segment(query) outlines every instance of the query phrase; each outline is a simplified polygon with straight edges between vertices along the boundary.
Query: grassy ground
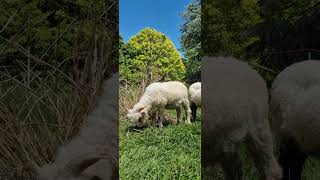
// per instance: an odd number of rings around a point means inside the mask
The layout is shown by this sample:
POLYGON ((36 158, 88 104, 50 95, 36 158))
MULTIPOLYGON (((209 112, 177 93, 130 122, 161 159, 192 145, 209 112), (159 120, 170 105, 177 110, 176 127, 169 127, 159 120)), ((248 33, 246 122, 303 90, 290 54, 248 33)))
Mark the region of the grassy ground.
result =
MULTIPOLYGON (((127 125, 123 117, 129 108, 136 102, 141 94, 138 87, 130 87, 128 88, 120 87, 120 119, 120 129, 119 133, 120 139, 120 179, 200 179, 201 155, 200 151, 201 137, 201 133, 200 112, 197 116, 197 122, 190 126, 183 123, 178 125, 170 125, 161 129, 157 128, 147 128, 140 132, 133 132, 127 133, 126 129, 127 125)), ((252 160, 245 147, 241 147, 240 152, 243 162, 244 180, 258 180, 258 173, 252 160)), ((306 161, 303 173, 303 180, 320 180, 320 160, 313 157, 306 161)), ((223 174, 222 169, 218 166, 213 167, 203 167, 202 172, 202 179, 206 179, 223 180, 223 174)), ((170 113, 172 119, 175 113, 170 113)))
POLYGON ((191 125, 183 123, 176 125, 169 125, 162 128, 163 129, 152 127, 143 129, 142 132, 127 132, 127 124, 122 117, 120 120, 120 129, 119 133, 120 139, 120 179, 200 179, 200 148, 201 124, 199 120, 191 125))
MULTIPOLYGON (((252 158, 250 156, 244 146, 240 148, 240 153, 243 163, 243 171, 244 175, 243 179, 246 180, 258 180, 258 173, 252 158)), ((309 157, 311 158, 308 158, 304 166, 304 168, 302 180, 319 180, 320 178, 320 160, 314 157, 309 157)), ((220 166, 217 166, 213 167, 203 167, 202 172, 203 177, 201 178, 204 180, 214 179, 215 180, 224 180, 223 176, 223 172, 220 166)))
MULTIPOLYGON (((302 180, 319 180, 320 178, 320 163, 319 159, 313 158, 309 158, 306 162, 304 168, 302 180)), ((244 175, 244 180, 258 180, 258 176, 256 168, 254 166, 252 159, 248 157, 244 150, 242 150, 243 154, 242 155, 244 170, 243 169, 244 175)), ((224 180, 223 175, 222 169, 220 167, 216 166, 217 167, 211 167, 203 168, 203 180, 207 180, 211 179, 218 180, 224 180)))

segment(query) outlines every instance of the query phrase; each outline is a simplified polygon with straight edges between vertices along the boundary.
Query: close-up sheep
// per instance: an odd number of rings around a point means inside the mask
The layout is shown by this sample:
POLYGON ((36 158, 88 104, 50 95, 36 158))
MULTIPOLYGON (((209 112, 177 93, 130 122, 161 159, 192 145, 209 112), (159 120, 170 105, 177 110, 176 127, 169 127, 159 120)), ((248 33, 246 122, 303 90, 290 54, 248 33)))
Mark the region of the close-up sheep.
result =
POLYGON ((196 120, 196 116, 197 108, 200 107, 201 107, 201 82, 195 82, 197 83, 193 83, 189 88, 189 96, 191 112, 192 121, 194 121, 196 120))
POLYGON ((218 163, 222 166, 225 180, 239 180, 243 178, 242 165, 242 161, 239 154, 239 149, 241 144, 246 144, 251 156, 254 160, 261 179, 270 180, 279 180, 281 177, 281 169, 277 162, 273 152, 273 144, 271 132, 268 121, 268 93, 266 85, 262 77, 247 64, 232 57, 204 57, 202 60, 202 80, 203 84, 202 91, 202 138, 201 157, 203 167, 216 165, 218 163))
POLYGON ((145 125, 148 121, 149 117, 155 118, 151 121, 155 121, 158 127, 162 128, 163 126, 162 121, 164 114, 163 114, 165 109, 175 109, 178 123, 181 121, 182 108, 185 112, 185 122, 190 124, 190 117, 191 111, 189 105, 188 94, 188 90, 186 86, 182 83, 177 81, 170 81, 168 82, 157 82, 153 83, 146 87, 144 94, 140 97, 139 102, 136 103, 133 108, 129 110, 126 118, 132 125, 141 127, 145 125))
POLYGON ((271 120, 271 124, 276 142, 280 152, 279 162, 283 169, 284 180, 294 179, 295 180, 301 180, 304 162, 309 155, 319 155, 320 151, 320 98, 319 94, 320 90, 320 75, 319 71, 320 67, 320 62, 315 60, 309 60, 292 64, 280 73, 275 79, 272 85, 271 91, 270 110, 272 116, 271 120))
POLYGON ((101 95, 95 108, 87 117, 87 124, 81 129, 79 134, 67 144, 59 148, 54 162, 38 167, 33 163, 35 172, 39 180, 105 180, 118 179, 118 134, 117 129, 118 125, 118 91, 117 87, 118 79, 118 75, 114 74, 111 78, 107 79, 103 84, 103 90, 101 95))

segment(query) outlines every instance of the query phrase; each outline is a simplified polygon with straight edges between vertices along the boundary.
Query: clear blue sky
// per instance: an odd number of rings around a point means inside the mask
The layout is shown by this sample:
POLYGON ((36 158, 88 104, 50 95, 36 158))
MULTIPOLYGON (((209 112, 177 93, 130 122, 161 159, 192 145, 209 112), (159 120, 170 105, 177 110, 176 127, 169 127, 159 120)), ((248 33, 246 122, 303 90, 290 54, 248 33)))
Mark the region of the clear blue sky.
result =
POLYGON ((150 27, 155 29, 167 35, 173 42, 176 48, 179 49, 181 48, 179 40, 180 36, 180 27, 183 22, 181 15, 184 11, 186 7, 192 0, 120 0, 119 10, 120 12, 119 18, 120 22, 120 34, 124 39, 126 43, 132 36, 136 34, 142 29, 146 27, 150 27))

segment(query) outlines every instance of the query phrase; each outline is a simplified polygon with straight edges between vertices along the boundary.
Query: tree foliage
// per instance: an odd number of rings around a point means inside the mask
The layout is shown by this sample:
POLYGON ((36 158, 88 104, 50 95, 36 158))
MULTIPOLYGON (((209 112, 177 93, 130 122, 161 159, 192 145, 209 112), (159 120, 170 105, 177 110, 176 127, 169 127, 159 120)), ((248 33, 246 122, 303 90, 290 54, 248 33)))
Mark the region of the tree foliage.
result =
POLYGON ((136 68, 133 66, 132 59, 133 55, 132 50, 129 45, 125 43, 122 37, 120 35, 119 44, 119 60, 120 68, 119 70, 120 74, 119 81, 127 84, 133 82, 137 82, 139 77, 139 74, 134 72, 134 68, 136 68))
POLYGON ((127 44, 123 44, 121 52, 123 57, 120 63, 120 73, 122 80, 127 80, 132 83, 143 82, 148 83, 156 81, 181 80, 184 76, 185 70, 185 66, 179 53, 174 46, 172 42, 168 37, 152 28, 145 28, 136 35, 129 40, 127 44))
POLYGON ((75 76, 73 65, 77 64, 79 68, 84 67, 86 53, 94 46, 94 42, 89 42, 88 39, 95 38, 93 32, 102 32, 109 33, 106 28, 113 28, 113 24, 117 24, 117 12, 110 14, 106 13, 108 11, 107 4, 113 4, 115 2, 98 0, 94 2, 86 0, 53 1, 49 0, 16 0, 12 1, 0 1, 0 55, 2 67, 11 67, 11 69, 3 69, 14 75, 25 70, 23 66, 28 66, 38 73, 45 75, 46 72, 52 69, 52 66, 57 67, 63 72, 72 76, 75 76), (108 25, 92 20, 97 12, 106 12, 103 16, 95 18, 105 20, 108 25), (107 22, 106 17, 107 14, 114 21, 112 22, 107 22), (39 66, 39 61, 44 61, 43 66, 39 66))
POLYGON ((320 58, 320 41, 319 37, 320 17, 320 0, 237 0, 217 0, 213 1, 207 0, 202 0, 202 24, 202 35, 201 42, 204 55, 231 55, 249 62, 253 67, 257 69, 267 81, 269 86, 276 74, 289 65, 295 62, 306 60, 311 53, 311 58, 316 59, 320 58))
POLYGON ((263 22, 254 28, 252 32, 259 37, 259 41, 253 46, 255 51, 262 54, 261 60, 263 65, 278 72, 292 63, 308 59, 309 52, 312 54, 311 58, 320 58, 320 51, 304 50, 302 49, 320 49, 319 26, 320 28, 320 1, 316 0, 312 1, 308 0, 294 0, 290 1, 286 0, 277 1, 267 0, 263 0, 261 4, 263 8, 263 22), (270 51, 280 52, 278 53, 267 53, 270 51))
POLYGON ((237 57, 243 57, 245 48, 257 41, 257 37, 247 36, 243 34, 247 29, 255 25, 261 21, 260 13, 260 9, 257 0, 242 0, 238 1, 232 0, 217 0, 213 1, 207 0, 203 0, 202 3, 202 47, 205 55, 231 55, 237 57))
POLYGON ((201 65, 200 61, 201 55, 201 5, 200 0, 193 0, 187 7, 182 16, 184 20, 185 21, 180 30, 181 30, 181 38, 180 42, 181 42, 182 49, 187 60, 186 67, 186 79, 191 83, 195 81, 199 81, 201 77, 201 65))

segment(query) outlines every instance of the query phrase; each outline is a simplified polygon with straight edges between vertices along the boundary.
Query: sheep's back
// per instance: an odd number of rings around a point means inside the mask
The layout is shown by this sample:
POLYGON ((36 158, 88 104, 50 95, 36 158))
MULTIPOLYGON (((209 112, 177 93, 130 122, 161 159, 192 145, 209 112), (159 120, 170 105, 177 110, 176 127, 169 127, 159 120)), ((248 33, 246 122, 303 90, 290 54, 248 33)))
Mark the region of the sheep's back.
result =
POLYGON ((165 99, 168 104, 174 103, 183 99, 188 98, 188 90, 186 86, 182 83, 177 81, 170 81, 168 82, 158 82, 150 84, 146 89, 145 93, 149 95, 151 97, 155 99, 165 99))
POLYGON ((308 60, 306 61, 299 62, 291 65, 285 69, 276 77, 272 86, 272 89, 279 88, 277 87, 287 86, 307 89, 314 86, 315 85, 320 84, 320 75, 319 70, 320 66, 320 62, 316 60, 308 60))
POLYGON ((281 106, 289 106, 294 104, 296 97, 302 92, 316 85, 320 84, 320 75, 319 71, 320 67, 320 62, 315 60, 307 60, 309 61, 304 61, 297 63, 291 65, 285 69, 277 76, 272 84, 271 93, 271 107, 274 108, 281 106))

